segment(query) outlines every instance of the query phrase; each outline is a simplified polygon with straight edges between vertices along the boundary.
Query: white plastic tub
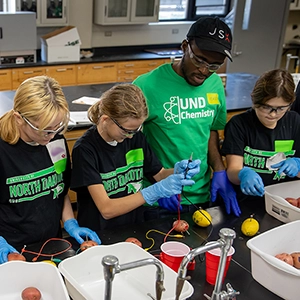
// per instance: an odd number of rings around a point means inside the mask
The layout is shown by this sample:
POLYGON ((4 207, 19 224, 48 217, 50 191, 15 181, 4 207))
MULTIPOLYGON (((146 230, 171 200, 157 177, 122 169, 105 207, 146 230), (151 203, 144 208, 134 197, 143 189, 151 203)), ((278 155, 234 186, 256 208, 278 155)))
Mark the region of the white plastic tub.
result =
POLYGON ((300 290, 299 286, 300 280, 300 270, 276 258, 275 255, 285 252, 287 253, 298 252, 300 251, 300 219, 277 227, 259 235, 249 240, 247 244, 251 251, 251 265, 252 275, 254 279, 270 291, 286 300, 295 300, 300 299, 300 290))
POLYGON ((265 189, 265 208, 268 214, 285 223, 292 222, 290 221, 300 220, 300 208, 294 206, 289 203, 284 199, 288 197, 296 198, 300 197, 300 180, 295 181, 283 183, 267 186, 265 189))
POLYGON ((50 264, 41 262, 11 261, 0 265, 0 281, 1 285, 0 292, 0 299, 11 300, 17 300, 21 299, 21 294, 24 289, 31 286, 39 289, 42 295, 42 300, 68 300, 70 299, 62 277, 60 273, 56 267, 50 264))
MULTIPOLYGON (((131 262, 142 259, 149 258, 154 258, 153 256, 135 244, 126 242, 122 242, 110 245, 106 245, 94 246, 75 256, 63 260, 59 265, 59 269, 65 278, 66 285, 69 293, 73 300, 93 300, 104 299, 105 287, 105 282, 103 274, 102 258, 107 255, 112 255, 117 257, 120 264, 131 262)), ((156 298, 155 285, 157 267, 153 265, 148 265, 115 274, 112 286, 112 300, 134 299, 143 300, 150 300, 149 293, 156 298)), ((162 300, 175 300, 175 293, 177 273, 167 266, 162 263, 164 270, 164 286, 167 290, 162 293, 162 300)), ((191 284, 185 280, 180 299, 185 299, 191 296, 194 290, 191 284)))

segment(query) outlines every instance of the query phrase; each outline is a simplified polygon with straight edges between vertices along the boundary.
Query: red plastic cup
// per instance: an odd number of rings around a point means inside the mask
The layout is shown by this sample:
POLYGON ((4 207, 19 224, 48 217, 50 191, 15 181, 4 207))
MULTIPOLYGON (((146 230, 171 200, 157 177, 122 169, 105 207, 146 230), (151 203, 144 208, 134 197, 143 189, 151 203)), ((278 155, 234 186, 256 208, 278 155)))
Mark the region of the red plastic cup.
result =
POLYGON ((172 269, 176 272, 178 272, 179 267, 184 256, 188 254, 190 252, 190 248, 185 244, 180 242, 172 241, 168 242, 166 242, 161 245, 161 252, 162 250, 160 257, 161 261, 172 269))
MULTIPOLYGON (((221 250, 220 248, 217 248, 206 252, 206 281, 211 284, 215 285, 218 269, 219 264, 220 260, 221 250)), ((223 283, 226 276, 232 256, 235 252, 235 250, 231 245, 231 247, 228 253, 227 252, 227 256, 224 273, 222 280, 223 283)))

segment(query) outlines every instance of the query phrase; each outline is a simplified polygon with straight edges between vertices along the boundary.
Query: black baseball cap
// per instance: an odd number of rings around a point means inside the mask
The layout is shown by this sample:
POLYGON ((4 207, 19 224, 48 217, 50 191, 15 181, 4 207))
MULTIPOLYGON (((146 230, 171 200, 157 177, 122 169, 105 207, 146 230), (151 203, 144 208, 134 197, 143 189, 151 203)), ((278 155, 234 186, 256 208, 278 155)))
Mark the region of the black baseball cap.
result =
POLYGON ((198 19, 195 23, 193 23, 188 32, 187 37, 189 40, 194 39, 198 48, 202 50, 212 51, 224 54, 232 61, 231 51, 232 43, 232 36, 230 28, 221 20, 217 17, 203 17, 198 19))

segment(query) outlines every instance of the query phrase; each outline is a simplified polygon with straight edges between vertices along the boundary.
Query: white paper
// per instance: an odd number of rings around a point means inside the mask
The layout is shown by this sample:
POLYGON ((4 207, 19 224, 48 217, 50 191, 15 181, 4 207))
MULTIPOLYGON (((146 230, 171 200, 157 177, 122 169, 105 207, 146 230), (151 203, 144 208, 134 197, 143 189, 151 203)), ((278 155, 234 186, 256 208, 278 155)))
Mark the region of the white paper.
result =
POLYGON ((70 114, 70 120, 69 125, 80 124, 84 124, 91 123, 87 115, 87 111, 71 111, 70 114))
POLYGON ((93 104, 99 100, 99 98, 91 97, 84 96, 82 97, 72 101, 72 103, 79 104, 93 105, 93 104))

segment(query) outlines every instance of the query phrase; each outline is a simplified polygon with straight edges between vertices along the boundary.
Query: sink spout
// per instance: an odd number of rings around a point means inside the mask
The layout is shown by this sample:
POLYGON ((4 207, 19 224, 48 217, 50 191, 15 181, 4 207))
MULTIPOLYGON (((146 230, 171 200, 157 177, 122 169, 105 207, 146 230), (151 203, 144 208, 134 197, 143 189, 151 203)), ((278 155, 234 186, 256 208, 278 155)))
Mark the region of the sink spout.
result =
POLYGON ((219 233, 220 238, 216 241, 208 243, 203 246, 193 249, 184 257, 179 268, 178 273, 176 285, 175 300, 178 300, 182 290, 184 282, 187 278, 186 275, 188 263, 194 259, 197 256, 210 250, 217 248, 221 248, 221 253, 220 260, 216 282, 215 288, 213 294, 218 295, 220 294, 222 283, 223 276, 225 268, 227 254, 229 251, 232 244, 233 240, 236 236, 236 232, 231 229, 227 228, 222 228, 219 233))
POLYGON ((149 258, 131 262, 120 265, 118 260, 115 256, 109 255, 102 258, 102 263, 104 270, 104 278, 106 282, 105 289, 105 300, 110 300, 112 292, 112 282, 114 278, 114 275, 123 271, 132 269, 148 265, 155 265, 157 269, 156 274, 156 300, 160 300, 162 296, 162 292, 166 290, 163 285, 164 273, 163 268, 161 262, 153 258, 149 258))

